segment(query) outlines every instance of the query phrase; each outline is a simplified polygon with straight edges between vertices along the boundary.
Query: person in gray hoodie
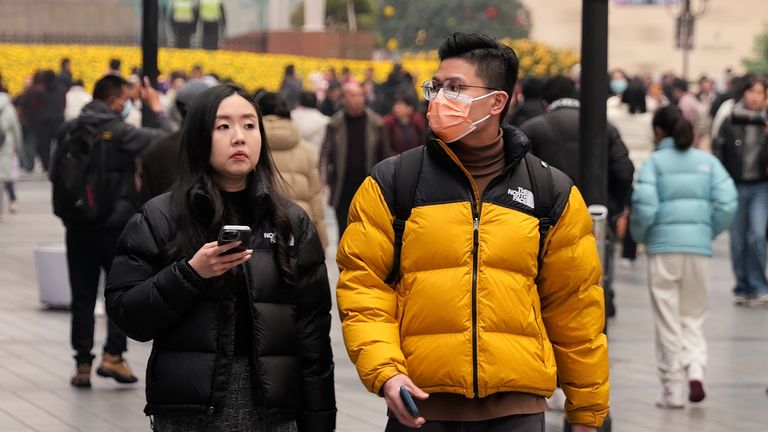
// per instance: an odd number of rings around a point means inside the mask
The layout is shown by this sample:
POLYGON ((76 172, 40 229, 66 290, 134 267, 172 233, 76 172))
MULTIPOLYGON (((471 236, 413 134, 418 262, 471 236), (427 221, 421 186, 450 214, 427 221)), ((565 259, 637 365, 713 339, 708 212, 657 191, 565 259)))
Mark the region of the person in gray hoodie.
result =
MULTIPOLYGON (((106 169, 114 182, 110 185, 114 192, 114 204, 108 216, 97 223, 85 223, 58 212, 66 228, 66 240, 69 278, 72 295, 71 311, 72 315, 71 342, 75 353, 76 371, 71 380, 71 384, 76 387, 90 387, 91 364, 93 360, 94 310, 97 297, 99 276, 102 269, 108 273, 114 256, 118 237, 126 223, 137 212, 139 200, 136 177, 135 160, 150 144, 154 139, 170 132, 172 127, 170 119, 162 110, 159 100, 159 93, 150 86, 146 77, 141 92, 142 100, 156 115, 159 128, 137 128, 125 123, 125 119, 133 108, 130 98, 130 84, 121 77, 109 75, 100 79, 94 87, 93 100, 83 108, 79 117, 61 128, 57 134, 59 144, 66 140, 69 132, 78 128, 87 127, 100 134, 107 129, 113 134, 109 144, 117 146, 108 153, 119 157, 111 158, 106 169)), ((122 357, 127 348, 126 337, 109 321, 102 360, 96 374, 113 378, 120 383, 132 383, 138 381, 122 357)), ((50 176, 55 188, 61 173, 56 173, 65 165, 56 163, 63 158, 63 145, 58 144, 53 154, 53 161, 50 176)))

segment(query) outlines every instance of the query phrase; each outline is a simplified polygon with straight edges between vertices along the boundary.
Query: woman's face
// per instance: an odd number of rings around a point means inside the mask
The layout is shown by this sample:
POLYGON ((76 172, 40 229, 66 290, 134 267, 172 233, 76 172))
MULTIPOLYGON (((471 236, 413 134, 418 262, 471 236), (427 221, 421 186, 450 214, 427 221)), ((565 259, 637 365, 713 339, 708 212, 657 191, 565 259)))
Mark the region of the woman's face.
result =
POLYGON ((261 151, 261 137, 259 128, 257 112, 251 103, 238 94, 234 94, 222 100, 217 112, 212 137, 210 163, 213 170, 213 179, 220 188, 227 191, 233 191, 242 190, 246 184, 247 177, 257 164, 261 151))

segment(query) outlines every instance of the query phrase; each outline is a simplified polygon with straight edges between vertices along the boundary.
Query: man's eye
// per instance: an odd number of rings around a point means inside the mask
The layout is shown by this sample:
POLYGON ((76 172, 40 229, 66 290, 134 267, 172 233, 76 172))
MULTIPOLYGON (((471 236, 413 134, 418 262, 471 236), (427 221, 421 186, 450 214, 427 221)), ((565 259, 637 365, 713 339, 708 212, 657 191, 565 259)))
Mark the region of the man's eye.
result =
POLYGON ((454 92, 458 92, 460 88, 460 86, 457 82, 448 81, 444 83, 443 88, 447 91, 454 92))

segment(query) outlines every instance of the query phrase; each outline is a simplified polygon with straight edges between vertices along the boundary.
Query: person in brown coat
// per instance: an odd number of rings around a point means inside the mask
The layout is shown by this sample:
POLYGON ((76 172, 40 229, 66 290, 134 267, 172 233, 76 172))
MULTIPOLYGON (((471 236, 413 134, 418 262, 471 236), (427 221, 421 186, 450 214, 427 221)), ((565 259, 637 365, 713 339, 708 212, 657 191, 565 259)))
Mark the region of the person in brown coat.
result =
POLYGON ((283 193, 297 203, 308 214, 315 225, 324 248, 328 245, 328 239, 324 213, 324 194, 319 174, 317 159, 314 152, 306 142, 302 139, 299 131, 290 118, 290 112, 283 98, 278 93, 266 93, 257 100, 263 115, 263 122, 271 153, 276 167, 286 183, 283 193))

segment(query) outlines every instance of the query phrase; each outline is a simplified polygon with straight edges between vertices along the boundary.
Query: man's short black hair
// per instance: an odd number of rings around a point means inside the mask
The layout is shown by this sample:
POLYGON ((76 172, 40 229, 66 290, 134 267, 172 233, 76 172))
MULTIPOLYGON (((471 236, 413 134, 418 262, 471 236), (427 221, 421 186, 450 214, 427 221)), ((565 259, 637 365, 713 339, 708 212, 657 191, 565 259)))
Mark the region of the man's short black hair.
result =
POLYGON ((672 89, 675 89, 683 92, 687 92, 689 88, 688 83, 687 81, 681 78, 675 77, 672 81, 671 85, 672 89))
POLYGON ((112 97, 118 97, 122 94, 123 88, 130 85, 128 81, 121 77, 113 75, 106 75, 96 82, 93 93, 93 98, 107 102, 112 97))
POLYGON ((112 70, 119 70, 121 65, 121 60, 119 59, 110 59, 109 64, 109 68, 112 70))
MULTIPOLYGON (((501 89, 506 93, 511 100, 517 79, 519 67, 519 60, 513 49, 484 34, 472 33, 461 33, 457 32, 446 39, 438 49, 438 54, 441 61, 451 58, 460 58, 475 66, 476 73, 485 83, 489 87, 501 89)), ((505 117, 508 107, 501 112, 501 119, 505 117)))
POLYGON ((314 92, 308 91, 303 91, 300 93, 299 102, 300 106, 311 108, 317 108, 317 97, 314 92))
POLYGON ((577 93, 574 81, 566 76, 559 75, 547 79, 543 86, 542 95, 542 99, 549 104, 559 99, 568 98, 577 98, 577 93))

